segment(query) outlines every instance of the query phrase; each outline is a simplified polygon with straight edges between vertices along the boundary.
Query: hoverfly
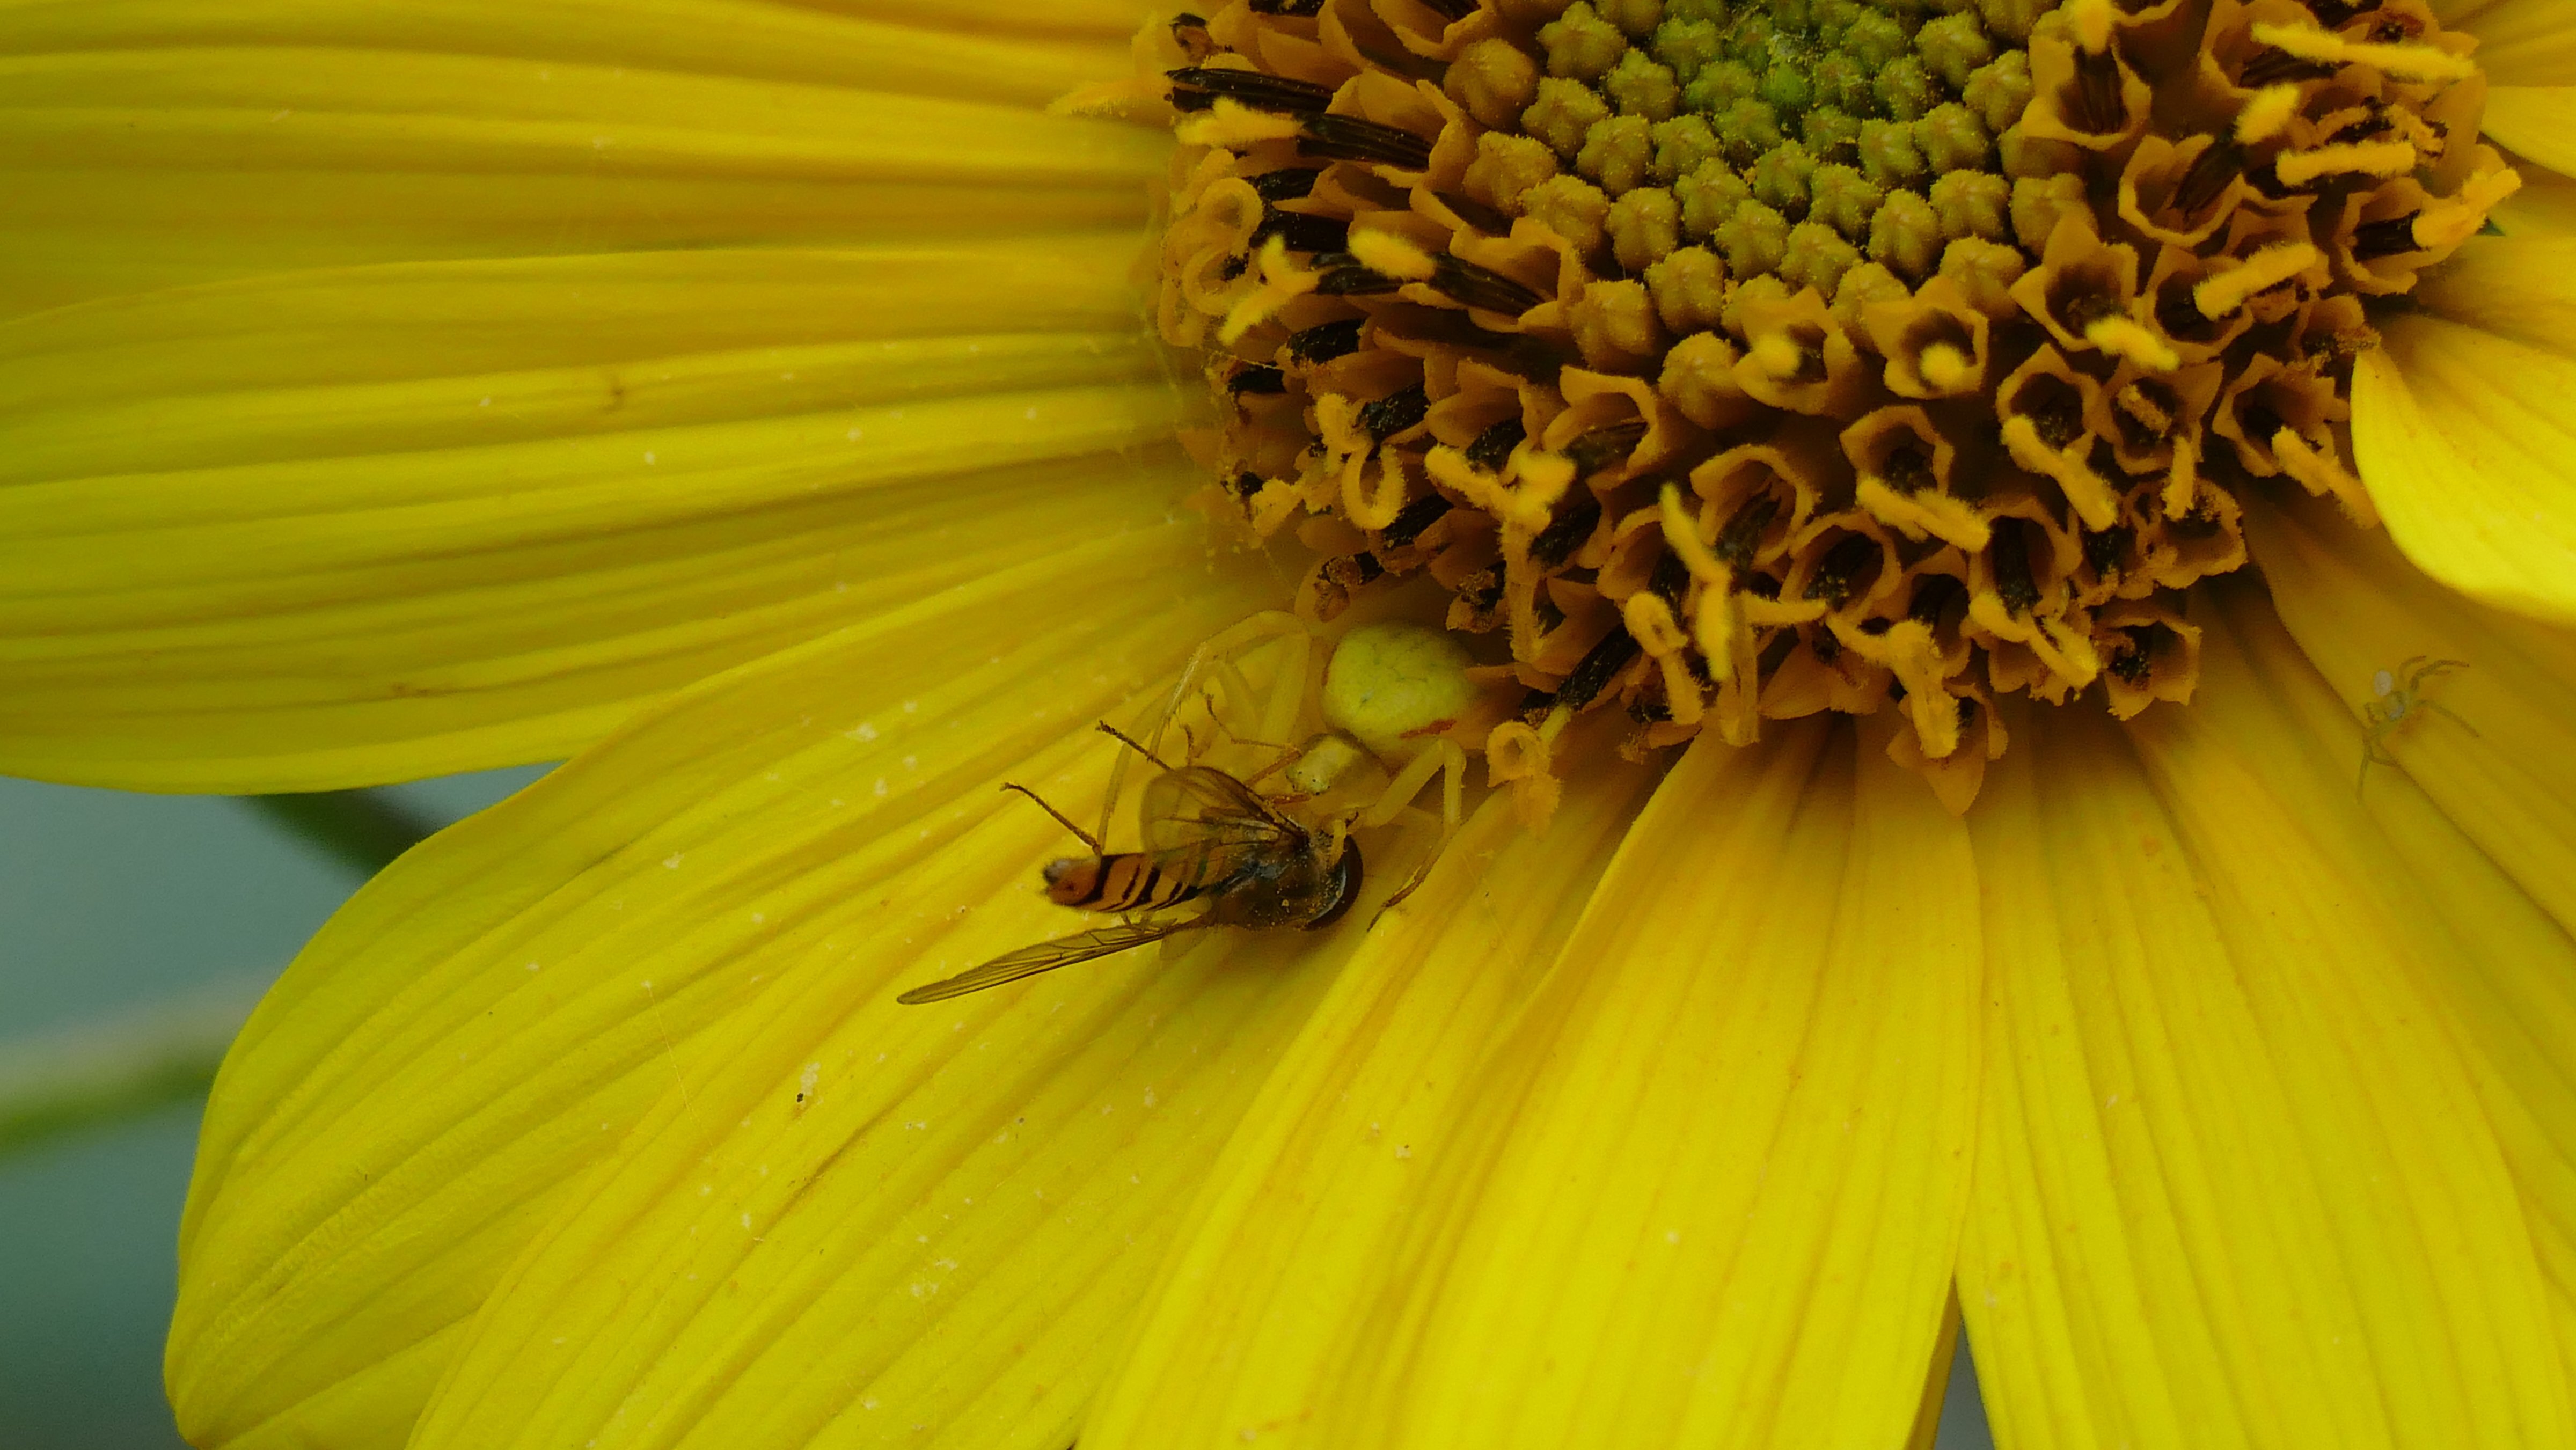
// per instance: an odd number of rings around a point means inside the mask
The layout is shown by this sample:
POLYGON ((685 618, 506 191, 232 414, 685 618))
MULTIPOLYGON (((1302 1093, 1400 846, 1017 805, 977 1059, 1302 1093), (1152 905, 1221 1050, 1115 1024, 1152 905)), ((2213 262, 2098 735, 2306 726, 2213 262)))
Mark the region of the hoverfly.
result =
POLYGON ((945 1000, 1160 941, 1177 933, 1217 926, 1320 929, 1342 917, 1359 893, 1362 869, 1359 848, 1343 828, 1312 829, 1291 818, 1231 773, 1206 765, 1170 766, 1104 722, 1099 728, 1163 768, 1144 788, 1139 807, 1143 850, 1114 853, 1023 785, 1003 787, 1027 796, 1090 847, 1091 856, 1058 858, 1041 869, 1049 899, 1059 905, 1101 913, 1158 913, 1193 902, 1206 903, 1199 913, 1120 922, 1039 943, 899 995, 898 1003, 914 1005, 945 1000))

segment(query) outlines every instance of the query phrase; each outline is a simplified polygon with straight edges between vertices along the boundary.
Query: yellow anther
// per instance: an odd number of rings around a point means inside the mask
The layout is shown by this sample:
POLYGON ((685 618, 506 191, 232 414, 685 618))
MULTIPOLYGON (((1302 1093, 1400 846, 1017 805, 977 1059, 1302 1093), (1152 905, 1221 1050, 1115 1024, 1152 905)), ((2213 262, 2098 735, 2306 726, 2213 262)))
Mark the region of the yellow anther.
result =
POLYGON ((1232 305, 1218 331, 1219 341, 1230 346, 1252 328, 1269 319, 1294 298, 1313 291, 1319 281, 1317 274, 1291 258, 1284 237, 1273 235, 1256 255, 1254 264, 1260 278, 1259 284, 1232 305))
POLYGON ((1757 367, 1774 379, 1786 382, 1796 378, 1806 365, 1806 354, 1785 331, 1770 331, 1752 341, 1748 355, 1757 367))
POLYGON ((1661 529, 1667 545, 1681 561, 1693 578, 1713 588, 1728 587, 1732 581, 1732 570, 1719 561, 1699 537, 1696 521, 1685 507, 1678 486, 1667 481, 1662 490, 1659 503, 1661 529))
POLYGON ((2247 258, 2241 266, 2208 277, 2193 289, 2194 306, 2206 317, 2216 320, 2232 314, 2253 296, 2323 263, 2323 253, 2307 242, 2283 242, 2264 248, 2247 258))
POLYGON ((1975 372, 1972 356, 1949 343, 1934 343, 1924 348, 1916 359, 1916 371, 1924 382, 1943 395, 1952 395, 1964 390, 1973 380, 1975 372))
POLYGON ((2251 145, 2268 139, 2280 133, 2297 113, 2301 99, 2300 87, 2292 83, 2282 83, 2260 89, 2240 111, 2234 125, 2234 137, 2240 144, 2251 145))
POLYGON ((1434 275, 1436 265, 1431 255, 1410 241, 1391 232, 1373 229, 1351 231, 1347 249, 1362 265, 1385 276, 1424 282, 1434 275))
POLYGON ((2411 143, 2401 140, 2331 144, 2304 151, 2286 152, 2274 160, 2274 171, 2284 186, 2298 187, 2324 176, 2354 174, 2391 178, 2406 174, 2416 168, 2419 156, 2411 143))
POLYGON ((2314 26, 2264 22, 2253 25, 2250 33, 2257 44, 2274 47, 2296 58, 2320 63, 2367 65, 2399 79, 2423 81, 2458 81, 2477 73, 2471 60, 2427 45, 2357 42, 2314 26))
POLYGON ((2181 357, 2170 345, 2131 318, 2115 315, 2096 320, 2087 326, 2084 336, 2089 343, 2105 352, 2132 362, 2149 371, 2169 372, 2181 367, 2181 357))
POLYGON ((2511 168, 2499 167, 2474 174, 2453 198, 2427 205, 2415 220, 2412 230, 2415 241, 2425 250, 2441 250, 2459 245, 2481 229, 2490 211, 2521 188, 2523 178, 2511 168))
POLYGON ((1690 642, 1679 626, 1669 604, 1660 596, 1648 590, 1642 590, 1627 599, 1622 606, 1622 617, 1627 633, 1634 638, 1647 654, 1658 659, 1677 654, 1687 648, 1690 642))
POLYGON ((2319 450, 2291 428, 2283 427, 2269 440, 2272 452, 2284 472, 2301 484, 2310 494, 2330 496, 2357 522, 2375 526, 2378 521, 2375 506, 2361 480, 2329 453, 2319 450))
POLYGON ((2161 495, 2161 506, 2167 519, 2181 519, 2190 512, 2197 494, 2197 463, 2193 442, 2188 436, 2173 439, 2173 457, 2168 470, 2167 481, 2161 495))
POLYGON ((1490 784, 1510 786, 1516 813, 1525 825, 1535 827, 1547 821, 1561 799, 1561 786, 1552 773, 1548 738, 1522 721, 1509 721, 1495 727, 1488 736, 1486 750, 1490 784))
POLYGON ((2109 46, 2115 13, 2111 0, 2068 0, 2063 12, 2072 30, 2077 47, 2088 54, 2099 54, 2109 46))
POLYGON ((1183 144, 1211 146, 1240 151, 1266 141, 1294 139, 1301 133, 1301 122, 1292 115, 1253 110, 1229 98, 1219 97, 1209 109, 1184 119, 1176 128, 1176 135, 1183 144))

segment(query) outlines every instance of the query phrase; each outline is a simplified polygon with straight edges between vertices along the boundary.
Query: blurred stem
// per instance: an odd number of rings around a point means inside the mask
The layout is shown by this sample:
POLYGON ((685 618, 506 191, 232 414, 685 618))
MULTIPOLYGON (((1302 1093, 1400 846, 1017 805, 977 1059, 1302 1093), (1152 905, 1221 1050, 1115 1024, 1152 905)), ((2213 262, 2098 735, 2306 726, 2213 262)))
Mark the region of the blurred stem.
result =
POLYGON ((366 789, 254 796, 240 798, 272 822, 370 876, 437 829, 434 823, 411 812, 380 792, 366 789))
POLYGON ((74 1131, 117 1124, 205 1090, 269 979, 265 974, 231 979, 129 1015, 0 1044, 0 1159, 74 1131))

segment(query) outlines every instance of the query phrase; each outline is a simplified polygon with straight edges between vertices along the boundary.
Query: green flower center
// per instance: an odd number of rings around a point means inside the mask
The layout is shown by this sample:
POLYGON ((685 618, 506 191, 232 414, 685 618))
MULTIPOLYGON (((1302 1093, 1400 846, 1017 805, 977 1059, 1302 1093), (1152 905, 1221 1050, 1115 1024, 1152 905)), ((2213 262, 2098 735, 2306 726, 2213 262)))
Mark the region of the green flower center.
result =
POLYGON ((2352 357, 2375 344, 2366 303, 2399 293, 2474 232, 2516 179, 2476 137, 2482 93, 2465 42, 2414 0, 1723 0, 1238 0, 1210 18, 1179 17, 1163 81, 1181 136, 1159 307, 1166 338, 1207 351, 1232 499, 1262 535, 1292 528, 1322 556, 1298 594, 1302 614, 1328 620, 1357 592, 1427 575, 1450 597, 1445 619, 1513 677, 1514 697, 1457 728, 1521 778, 1544 777, 1550 743, 1577 712, 1624 709, 1635 755, 1709 731, 1749 742, 1764 718, 1899 710, 1893 751, 1962 809, 2004 741, 1996 698, 2094 699, 2123 718, 2193 691, 2197 644, 2184 593, 2245 563, 2241 507, 2259 488, 2303 486, 2372 521, 2345 429, 2352 357))

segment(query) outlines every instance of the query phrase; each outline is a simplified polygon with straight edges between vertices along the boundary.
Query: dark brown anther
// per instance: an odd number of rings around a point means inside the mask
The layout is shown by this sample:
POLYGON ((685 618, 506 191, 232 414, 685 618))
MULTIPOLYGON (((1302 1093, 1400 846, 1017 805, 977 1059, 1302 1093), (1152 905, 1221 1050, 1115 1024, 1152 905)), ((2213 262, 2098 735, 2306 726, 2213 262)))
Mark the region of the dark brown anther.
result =
POLYGON ((1348 253, 1324 253, 1315 256, 1311 265, 1319 275, 1315 291, 1318 296, 1371 295, 1391 292, 1403 285, 1399 279, 1388 277, 1361 264, 1348 253))
POLYGON ((1442 252, 1434 258, 1434 272, 1428 284, 1436 290, 1468 306, 1517 315, 1540 302, 1539 295, 1506 275, 1442 252))
POLYGON ((1659 559, 1649 578, 1647 589, 1678 611, 1690 578, 1688 570, 1677 555, 1667 551, 1659 559))
POLYGON ((2125 121, 2120 72, 2115 50, 2107 48, 2100 52, 2078 52, 2075 61, 2072 111, 2069 118, 2072 129, 2095 135, 2119 132, 2125 121))
POLYGON ((1910 496, 1936 486, 1937 480, 1929 459, 1919 447, 1908 444, 1898 446, 1891 450, 1881 464, 1881 473, 1891 487, 1901 494, 1910 496))
POLYGON ((2403 216, 2361 224, 2355 228, 2349 252, 2356 261, 2367 261, 2424 250, 2413 232, 2418 213, 2409 213, 2403 216))
POLYGON ((2266 48, 2249 59, 2238 76, 2237 85, 2250 90, 2286 82, 2301 82, 2330 79, 2338 72, 2332 65, 2302 59, 2277 48, 2266 48))
POLYGON ((1362 406, 1358 409, 1358 421, 1374 442, 1381 442, 1421 423, 1427 412, 1429 404, 1424 385, 1417 383, 1362 406))
POLYGON ((1943 574, 1923 576, 1916 582, 1906 616, 1916 622, 1937 625, 1954 606, 1964 609, 1966 601, 1965 585, 1954 576, 1943 574))
POLYGON ((1629 456, 1645 436, 1647 425, 1641 418, 1593 429, 1577 437, 1563 451, 1574 465, 1578 476, 1587 476, 1629 456))
POLYGON ((1243 470, 1238 472, 1231 481, 1231 488, 1238 498, 1247 502, 1257 494, 1266 484, 1266 480, 1259 474, 1250 470, 1243 470))
POLYGON ((2031 573, 2026 531, 2019 523, 2005 519, 1995 528, 1988 554, 1998 593, 2009 614, 2017 618, 2026 613, 2038 602, 2040 595, 2031 573))
POLYGON ((1423 309, 1408 316, 1399 330, 1403 336, 1457 347, 1496 350, 1510 349, 1526 340, 1521 335, 1497 332, 1475 324, 1464 313, 1445 309, 1423 309))
POLYGON ((1505 587, 1502 570, 1498 566, 1487 568, 1462 580, 1455 590, 1456 601, 1464 608, 1466 622, 1464 627, 1474 632, 1490 630, 1497 624, 1505 587))
POLYGON ((1331 88, 1259 71, 1217 67, 1188 66, 1165 72, 1173 85, 1231 99, 1254 110, 1299 115, 1321 114, 1334 97, 1331 88))
POLYGON ((1322 169, 1287 167, 1260 173, 1248 179, 1258 197, 1266 204, 1305 198, 1310 194, 1322 169))
POLYGON ((2222 528, 2222 523, 2205 498, 2195 503, 2194 509, 2181 518, 2168 520, 2165 526, 2168 533, 2189 540, 2202 540, 2215 536, 2222 528))
POLYGON ((1290 251, 1309 253, 1342 253, 1348 244, 1348 222, 1345 218, 1285 211, 1269 207, 1257 225, 1251 240, 1254 247, 1273 236, 1281 237, 1290 251))
POLYGON ((1839 608, 1847 601, 1861 572, 1875 560, 1879 551, 1878 543, 1865 534, 1850 534, 1836 544, 1819 563, 1802 596, 1808 600, 1824 599, 1831 608, 1839 608))
POLYGON ((1247 8, 1253 13, 1292 17, 1311 17, 1317 15, 1323 7, 1324 0, 1248 0, 1247 8))
POLYGON ((2108 577, 2117 573, 2134 542, 2134 529, 2125 523, 2100 532, 2087 532, 2082 537, 2082 548, 2086 562, 2097 576, 2108 577))
POLYGON ((1592 703, 1626 665, 1640 653, 1640 645, 1623 629, 1615 628, 1579 660, 1555 693, 1552 704, 1572 710, 1579 710, 1592 703))
POLYGON ((2239 419, 2246 436, 2268 449, 2271 439, 2285 427, 2285 421, 2278 412, 2258 399, 2249 399, 2239 408, 2239 419))
POLYGON ((1329 361, 1347 355, 1358 348, 1365 319, 1354 318, 1322 323, 1291 334, 1286 346, 1291 362, 1310 365, 1329 361))
POLYGON ((1347 589, 1355 589, 1374 582, 1385 575, 1386 570, 1373 554, 1361 553, 1334 558, 1324 565, 1326 575, 1347 589))
POLYGON ((1593 534, 1602 515, 1602 508, 1597 499, 1587 496, 1579 499, 1553 518, 1546 528, 1532 540, 1529 558, 1543 569, 1555 569, 1573 555, 1593 534))
POLYGON ((1229 256, 1220 266, 1219 272, 1221 279, 1229 281, 1241 276, 1249 268, 1249 258, 1242 256, 1229 256))
POLYGON ((1756 656, 1756 678, 1768 678, 1783 664, 1800 641, 1796 630, 1780 629, 1771 632, 1756 656))
POLYGON ((1831 629, 1820 625, 1811 628, 1806 635, 1810 650, 1819 661, 1832 665, 1838 658, 1842 648, 1838 638, 1831 629))
POLYGON ((2064 400, 2051 399, 2029 415, 2042 441, 2052 449, 2063 449, 2075 442, 2084 432, 2080 413, 2064 400))
POLYGON ((1512 226, 1512 218, 1500 210, 1463 193, 1454 191, 1436 191, 1432 194, 1462 221, 1478 230, 1494 236, 1508 236, 1512 226))
POLYGON ((1466 461, 1473 467, 1486 472, 1499 472, 1514 449, 1526 439, 1526 430, 1520 416, 1511 415, 1485 428, 1463 450, 1466 461))
POLYGON ((1217 98, 1210 92, 1175 90, 1168 97, 1170 104, 1178 111, 1184 113, 1202 112, 1212 108, 1217 98))
POLYGON ((1240 367, 1226 381, 1228 392, 1238 395, 1247 394, 1283 394, 1286 387, 1285 375, 1275 366, 1248 364, 1240 367))
POLYGON ((1453 504, 1447 497, 1434 493, 1406 504, 1381 533, 1382 547, 1391 550, 1398 550, 1408 547, 1428 528, 1451 510, 1453 504))
POLYGON ((1747 500, 1726 523, 1713 547, 1713 554, 1741 575, 1749 570, 1762 535, 1777 514, 1779 507, 1776 497, 1766 493, 1747 500))
POLYGON ((1298 154, 1343 160, 1379 163, 1417 171, 1426 168, 1431 154, 1431 143, 1396 128, 1354 117, 1324 113, 1310 116, 1298 144, 1298 154))
POLYGON ((2309 8, 2324 29, 2338 29, 2357 16, 2378 9, 2379 0, 2317 0, 2309 0, 2309 8))
POLYGON ((2176 184, 2170 204, 2176 214, 2186 220, 2195 219, 2221 196, 2232 181, 2244 173, 2252 158, 2230 139, 2220 138, 2198 155, 2176 184))
POLYGON ((2124 641, 2106 665, 2110 673, 2125 683, 2133 685, 2140 683, 2150 672, 2152 661, 2149 647, 2142 636, 2146 631, 2139 629, 2122 630, 2124 641))
POLYGON ((1173 16, 1168 23, 1168 30, 1174 42, 1195 62, 1203 60, 1219 48, 1208 33, 1206 19, 1196 14, 1184 12, 1173 16))

